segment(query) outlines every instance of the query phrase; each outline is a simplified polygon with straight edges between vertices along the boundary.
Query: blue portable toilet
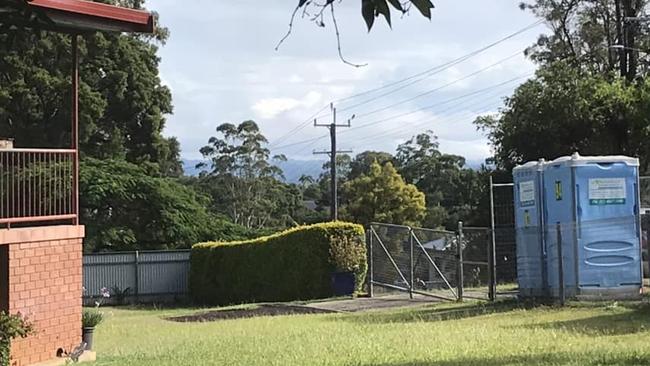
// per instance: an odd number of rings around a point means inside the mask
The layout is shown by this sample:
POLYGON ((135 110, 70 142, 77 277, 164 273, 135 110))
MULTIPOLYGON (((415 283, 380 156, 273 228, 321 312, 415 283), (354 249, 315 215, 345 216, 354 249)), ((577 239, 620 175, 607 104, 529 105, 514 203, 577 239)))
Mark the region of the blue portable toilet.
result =
POLYGON ((545 294, 546 282, 546 273, 544 239, 544 223, 543 208, 544 198, 543 191, 544 159, 518 166, 513 169, 514 195, 515 202, 514 209, 515 217, 517 274, 520 296, 527 297, 537 297, 545 294))
POLYGON ((543 179, 544 197, 545 245, 547 249, 547 280, 550 296, 559 295, 560 262, 558 240, 561 239, 562 269, 565 295, 569 297, 607 297, 638 296, 642 287, 638 170, 639 164, 638 159, 622 156, 605 156, 583 157, 576 153, 571 156, 559 158, 545 164, 543 179))

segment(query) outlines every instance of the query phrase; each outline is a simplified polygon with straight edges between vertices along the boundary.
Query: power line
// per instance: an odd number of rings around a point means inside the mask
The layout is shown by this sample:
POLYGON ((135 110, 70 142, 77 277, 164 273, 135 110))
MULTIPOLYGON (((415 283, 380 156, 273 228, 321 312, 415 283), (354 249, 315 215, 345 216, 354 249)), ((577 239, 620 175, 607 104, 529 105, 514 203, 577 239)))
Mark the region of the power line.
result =
MULTIPOLYGON (((535 28, 544 22, 541 20, 533 23, 492 43, 453 60, 433 67, 416 74, 410 76, 385 85, 348 96, 334 101, 333 103, 338 103, 382 90, 411 80, 418 79, 415 81, 401 86, 381 95, 345 108, 339 109, 340 112, 346 111, 352 109, 396 92, 425 79, 430 76, 434 75, 479 54, 493 47, 529 30, 535 28)), ((326 116, 319 116, 319 114, 329 106, 326 105, 307 119, 302 123, 273 142, 268 146, 271 147, 278 144, 288 137, 308 126, 314 118, 321 118, 326 116)))
POLYGON ((480 74, 511 59, 515 57, 520 55, 522 51, 517 51, 517 52, 494 63, 481 69, 476 71, 436 88, 428 90, 412 97, 406 99, 381 108, 368 112, 356 115, 357 119, 361 118, 398 106, 409 102, 443 89, 480 74))
MULTIPOLYGON (((425 120, 421 120, 411 124, 407 126, 400 126, 399 128, 381 132, 377 134, 365 137, 355 140, 356 144, 357 143, 365 141, 366 143, 372 141, 391 136, 393 136, 395 131, 396 132, 400 131, 404 133, 405 127, 411 129, 420 128, 425 125, 429 123, 440 122, 450 122, 455 123, 464 120, 464 118, 459 118, 452 120, 448 120, 442 119, 440 120, 428 118, 425 120)), ((499 104, 499 101, 491 101, 488 103, 483 103, 478 109, 481 111, 475 114, 481 114, 499 104)), ((394 137, 399 137, 405 133, 398 134, 394 137)), ((411 131, 405 131, 411 134, 411 131)), ((479 103, 475 103, 475 105, 479 103)))
MULTIPOLYGON (((389 131, 383 131, 377 134, 369 136, 365 136, 359 139, 355 139, 355 144, 359 147, 364 145, 357 145, 362 142, 365 144, 384 137, 393 136, 394 131, 402 131, 403 133, 394 134, 398 138, 406 134, 404 132, 405 126, 401 126, 396 129, 392 129, 389 131)), ((409 129, 408 134, 413 134, 412 128, 413 129, 430 122, 449 123, 458 123, 463 121, 466 119, 462 117, 460 118, 435 120, 427 119, 423 124, 422 120, 405 127, 409 129)), ((494 100, 487 103, 482 103, 473 114, 479 115, 492 109, 500 104, 499 100, 495 101, 494 100)), ((479 104, 480 103, 474 103, 470 108, 479 104)), ((295 169, 290 171, 290 173, 294 173, 295 169)), ((324 139, 327 135, 322 136, 324 139)), ((503 97, 503 95, 499 95, 499 97, 503 97)))
POLYGON ((383 86, 357 93, 334 101, 334 103, 338 103, 365 95, 397 85, 407 81, 415 79, 424 76, 423 79, 429 76, 428 74, 432 72, 437 72, 441 68, 450 67, 460 62, 464 61, 514 37, 538 26, 543 23, 543 20, 539 20, 494 42, 460 57, 445 63, 433 67, 421 72, 385 85, 383 86))
MULTIPOLYGON (((405 116, 444 105, 454 102, 461 101, 460 103, 451 104, 449 108, 444 109, 440 112, 450 111, 453 107, 464 104, 466 99, 472 99, 484 93, 492 91, 515 81, 531 76, 534 73, 528 73, 490 86, 485 88, 481 89, 462 95, 421 108, 382 119, 360 125, 341 132, 341 134, 347 133, 356 130, 373 125, 387 122, 397 118, 405 116)), ((321 136, 300 141, 273 148, 277 150, 296 146, 305 145, 301 149, 295 151, 294 154, 298 154, 313 145, 306 145, 307 144, 319 141, 325 139, 328 135, 326 134, 321 136)), ((397 126, 401 129, 404 126, 397 126)))
POLYGON ((426 110, 455 101, 479 94, 492 90, 496 88, 530 76, 535 73, 527 73, 527 74, 518 76, 508 80, 490 86, 485 88, 481 89, 437 103, 423 107, 407 112, 399 114, 378 120, 359 125, 344 132, 348 132, 369 126, 384 123, 392 120, 398 118, 414 114, 415 113, 426 110))
POLYGON ((318 141, 318 140, 322 139, 328 135, 324 135, 319 137, 306 140, 304 140, 292 143, 285 145, 275 147, 272 149, 278 150, 283 149, 294 146, 301 145, 306 143, 318 141))
MULTIPOLYGON (((401 127, 382 131, 370 136, 365 136, 354 141, 358 143, 364 141, 373 141, 378 140, 382 138, 392 136, 393 136, 396 132, 399 136, 400 132, 405 132, 406 129, 412 130, 413 129, 424 127, 426 124, 435 122, 439 120, 444 121, 444 117, 441 119, 433 119, 430 117, 417 121, 401 127)), ((480 108, 484 108, 484 106, 493 106, 498 105, 498 101, 492 100, 488 103, 482 103, 480 108)), ((479 103, 476 103, 472 106, 474 107, 479 103)))
POLYGON ((323 106, 323 107, 308 118, 302 123, 298 126, 283 135, 277 139, 273 142, 269 144, 269 148, 270 148, 279 143, 284 139, 301 130, 310 124, 314 118, 320 118, 319 114, 323 111, 329 107, 329 105, 328 105, 323 106))

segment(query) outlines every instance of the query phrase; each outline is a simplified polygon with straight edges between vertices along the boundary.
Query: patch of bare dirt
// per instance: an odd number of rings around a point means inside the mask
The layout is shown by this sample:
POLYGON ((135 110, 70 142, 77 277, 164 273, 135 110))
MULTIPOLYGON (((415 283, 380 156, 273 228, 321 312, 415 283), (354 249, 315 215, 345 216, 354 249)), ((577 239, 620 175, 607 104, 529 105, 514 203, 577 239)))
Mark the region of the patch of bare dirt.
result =
POLYGON ((189 315, 165 318, 168 320, 178 322, 206 322, 233 319, 249 318, 267 316, 297 315, 306 314, 315 314, 332 313, 336 311, 325 309, 320 309, 300 306, 280 304, 270 304, 266 305, 260 305, 255 307, 238 309, 217 310, 189 315))

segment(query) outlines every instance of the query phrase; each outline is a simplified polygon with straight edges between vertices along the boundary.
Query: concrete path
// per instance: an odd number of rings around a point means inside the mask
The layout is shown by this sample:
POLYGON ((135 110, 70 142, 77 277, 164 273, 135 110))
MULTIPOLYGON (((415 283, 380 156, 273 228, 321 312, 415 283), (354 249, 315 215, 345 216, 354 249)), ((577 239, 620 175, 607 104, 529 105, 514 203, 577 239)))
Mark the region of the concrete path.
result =
POLYGON ((407 294, 400 294, 398 295, 386 295, 369 298, 366 297, 362 298, 347 299, 329 300, 304 304, 302 306, 320 310, 336 312, 362 312, 376 310, 395 308, 421 306, 436 303, 440 301, 434 298, 417 295, 411 300, 407 294))

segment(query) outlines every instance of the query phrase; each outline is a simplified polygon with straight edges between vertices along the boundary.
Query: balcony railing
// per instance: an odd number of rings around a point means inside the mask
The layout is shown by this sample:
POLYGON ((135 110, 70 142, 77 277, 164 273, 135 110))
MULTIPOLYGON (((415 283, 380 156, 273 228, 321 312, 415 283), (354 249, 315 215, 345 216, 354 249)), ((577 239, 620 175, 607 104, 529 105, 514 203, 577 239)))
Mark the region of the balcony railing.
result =
POLYGON ((12 224, 19 224, 43 222, 77 222, 77 203, 78 195, 76 185, 76 151, 64 149, 0 149, 0 226, 11 227, 12 224))

